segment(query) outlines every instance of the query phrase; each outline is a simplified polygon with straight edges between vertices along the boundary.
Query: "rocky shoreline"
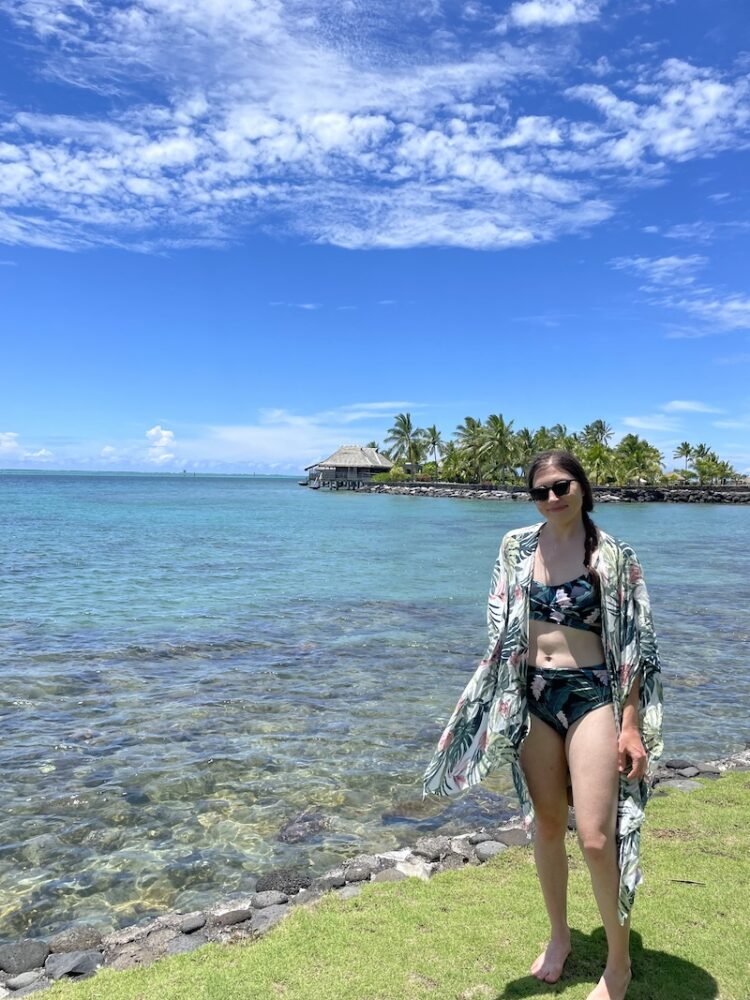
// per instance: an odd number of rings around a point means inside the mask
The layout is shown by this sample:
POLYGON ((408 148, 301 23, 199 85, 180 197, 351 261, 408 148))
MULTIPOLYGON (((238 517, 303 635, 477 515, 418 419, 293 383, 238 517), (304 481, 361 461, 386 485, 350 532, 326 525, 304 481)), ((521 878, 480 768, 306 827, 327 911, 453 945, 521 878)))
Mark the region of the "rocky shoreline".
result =
MULTIPOLYGON (((456 836, 433 836, 420 838, 413 847, 374 855, 359 855, 315 879, 300 870, 280 869, 259 877, 252 892, 227 897, 206 910, 187 913, 174 912, 106 934, 92 925, 75 925, 47 939, 34 938, 0 946, 0 998, 21 997, 44 990, 60 979, 86 979, 101 968, 126 969, 146 966, 163 957, 190 952, 209 942, 232 943, 262 936, 300 905, 312 905, 329 891, 345 899, 357 895, 366 882, 398 881, 412 876, 426 880, 436 873, 481 864, 511 847, 525 847, 530 842, 518 819, 498 827, 484 828, 456 836)), ((750 742, 745 750, 716 761, 696 763, 686 759, 669 759, 654 772, 653 785, 666 784, 686 794, 700 787, 695 778, 717 779, 728 770, 750 771, 750 742)), ((576 824, 571 812, 571 830, 576 824)))
MULTIPOLYGON (((594 487, 594 495, 596 503, 648 503, 652 502, 750 504, 750 490, 715 487, 662 488, 650 487, 594 487)), ((529 493, 520 488, 505 489, 472 485, 450 484, 413 483, 409 484, 372 484, 360 487, 358 492, 459 499, 482 500, 529 501, 529 493)))

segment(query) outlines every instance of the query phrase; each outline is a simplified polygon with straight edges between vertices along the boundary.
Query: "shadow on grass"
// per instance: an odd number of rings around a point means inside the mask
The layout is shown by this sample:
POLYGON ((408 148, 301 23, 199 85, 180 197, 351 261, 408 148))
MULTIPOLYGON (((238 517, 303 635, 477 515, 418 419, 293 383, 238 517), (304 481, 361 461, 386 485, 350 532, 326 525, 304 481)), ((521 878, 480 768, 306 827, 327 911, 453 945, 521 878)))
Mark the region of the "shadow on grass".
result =
MULTIPOLYGON (((664 952, 644 949, 640 934, 631 933, 631 954, 633 969, 633 978, 627 997, 636 1000, 715 1000, 719 995, 718 983, 706 970, 692 963, 664 952)), ((551 996, 563 994, 571 985, 589 983, 592 989, 601 976, 606 955, 606 941, 603 928, 598 928, 588 936, 576 930, 571 931, 572 951, 560 982, 546 986, 529 975, 508 984, 503 992, 497 995, 496 1000, 514 1000, 526 997, 538 997, 541 991, 551 996)))

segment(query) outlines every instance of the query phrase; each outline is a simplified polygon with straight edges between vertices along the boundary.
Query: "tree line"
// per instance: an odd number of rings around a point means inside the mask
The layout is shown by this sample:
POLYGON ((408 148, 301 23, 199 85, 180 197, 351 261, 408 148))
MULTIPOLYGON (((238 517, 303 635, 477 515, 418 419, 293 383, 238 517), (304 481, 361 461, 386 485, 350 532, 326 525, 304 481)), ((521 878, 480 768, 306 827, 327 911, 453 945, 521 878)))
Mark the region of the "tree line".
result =
POLYGON ((384 449, 375 442, 368 443, 396 463, 391 473, 380 474, 375 478, 384 482, 417 477, 464 483, 523 484, 525 471, 535 453, 554 448, 567 449, 578 457, 595 485, 653 484, 684 480, 703 484, 735 481, 742 478, 729 462, 722 460, 708 445, 683 442, 674 450, 673 458, 685 460, 682 469, 665 472, 663 455, 657 447, 635 434, 627 434, 613 447, 614 430, 603 420, 594 420, 577 432, 570 432, 565 425, 542 426, 535 430, 525 427, 515 430, 513 420, 508 421, 500 414, 492 414, 484 421, 469 416, 456 428, 452 440, 446 441, 435 425, 424 428, 416 427, 409 413, 398 413, 385 438, 384 449))

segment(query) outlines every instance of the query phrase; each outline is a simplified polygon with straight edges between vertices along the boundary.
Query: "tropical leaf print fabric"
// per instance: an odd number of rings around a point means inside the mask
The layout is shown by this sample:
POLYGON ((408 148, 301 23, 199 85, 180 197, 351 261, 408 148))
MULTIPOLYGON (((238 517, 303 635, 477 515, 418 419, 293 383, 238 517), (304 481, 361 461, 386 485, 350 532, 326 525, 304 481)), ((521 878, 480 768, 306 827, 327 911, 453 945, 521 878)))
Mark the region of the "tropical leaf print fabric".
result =
MULTIPOLYGON (((503 539, 492 577, 487 609, 489 640, 488 650, 464 690, 440 738, 438 747, 424 775, 424 792, 442 796, 453 795, 480 782, 494 766, 509 764, 527 827, 533 822, 533 809, 518 753, 530 726, 526 690, 528 647, 529 596, 536 548, 543 523, 509 532, 503 539)), ((635 683, 640 682, 639 724, 649 763, 647 774, 638 782, 620 776, 617 834, 620 875, 619 916, 623 923, 631 911, 637 885, 642 881, 640 866, 640 834, 652 770, 662 751, 662 689, 659 660, 648 594, 634 549, 599 530, 599 544, 591 566, 599 576, 601 595, 602 641, 611 686, 617 728, 620 732, 623 706, 635 683)))

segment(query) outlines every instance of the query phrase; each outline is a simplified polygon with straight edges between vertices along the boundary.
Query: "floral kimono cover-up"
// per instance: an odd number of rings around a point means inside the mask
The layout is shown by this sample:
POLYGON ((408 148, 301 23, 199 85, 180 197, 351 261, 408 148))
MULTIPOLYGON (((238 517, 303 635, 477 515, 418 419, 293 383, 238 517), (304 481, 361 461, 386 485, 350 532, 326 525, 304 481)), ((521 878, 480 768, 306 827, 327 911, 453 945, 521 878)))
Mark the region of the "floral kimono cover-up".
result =
MULTIPOLYGON (((508 532, 503 539, 493 573, 488 604, 489 648, 458 701, 424 776, 425 792, 443 796, 456 794, 480 782, 496 764, 509 764, 527 828, 533 821, 533 808, 519 760, 520 747, 529 729, 526 684, 528 646, 529 590, 542 523, 508 532)), ((601 589, 602 642, 613 694, 616 725, 619 734, 623 707, 634 683, 640 682, 639 717, 641 736, 648 755, 648 773, 639 781, 620 774, 617 827, 618 862, 620 871, 619 916, 623 923, 630 913, 637 885, 642 881, 639 862, 640 836, 652 769, 662 752, 662 689, 658 654, 647 591, 634 549, 599 530, 599 544, 591 564, 599 578, 601 589)))

